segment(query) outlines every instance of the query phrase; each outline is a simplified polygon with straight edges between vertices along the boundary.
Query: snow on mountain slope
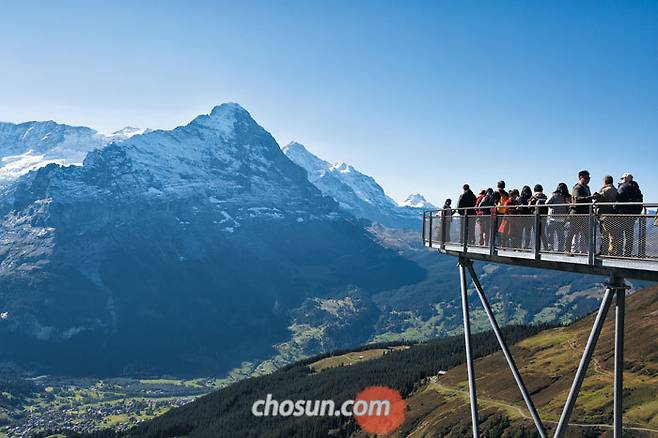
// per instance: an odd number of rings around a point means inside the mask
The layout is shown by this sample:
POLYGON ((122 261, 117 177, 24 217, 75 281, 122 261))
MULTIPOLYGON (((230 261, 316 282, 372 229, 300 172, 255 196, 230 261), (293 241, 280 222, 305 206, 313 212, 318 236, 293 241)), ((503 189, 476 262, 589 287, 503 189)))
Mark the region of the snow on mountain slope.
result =
POLYGON ((32 121, 19 124, 0 122, 0 185, 4 185, 29 172, 53 163, 61 165, 80 165, 88 153, 93 150, 102 148, 112 142, 122 141, 131 137, 148 132, 148 130, 128 127, 108 135, 101 134, 94 130, 86 127, 71 126, 50 121, 41 122, 37 121, 32 121))
POLYGON ((383 188, 371 177, 360 172, 347 163, 338 163, 333 165, 309 152, 304 146, 296 142, 292 142, 283 148, 284 153, 294 162, 307 171, 308 179, 325 194, 335 199, 344 210, 359 218, 363 218, 392 227, 417 229, 419 225, 422 207, 411 205, 404 205, 400 206, 384 192, 383 188))
POLYGON ((421 209, 432 209, 436 207, 424 198, 423 194, 415 193, 417 194, 412 194, 407 197, 400 205, 402 207, 407 207, 421 209))

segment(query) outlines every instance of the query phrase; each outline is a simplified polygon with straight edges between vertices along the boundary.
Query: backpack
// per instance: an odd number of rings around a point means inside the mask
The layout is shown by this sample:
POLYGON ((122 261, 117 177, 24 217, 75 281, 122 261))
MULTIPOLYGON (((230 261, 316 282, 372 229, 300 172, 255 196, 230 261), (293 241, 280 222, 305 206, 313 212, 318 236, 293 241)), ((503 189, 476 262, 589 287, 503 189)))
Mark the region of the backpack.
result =
MULTIPOLYGON (((532 205, 545 205, 547 201, 547 198, 545 194, 543 197, 539 197, 534 195, 530 198, 529 204, 532 205)), ((538 213, 541 215, 547 215, 548 213, 548 207, 538 207, 538 213)), ((534 207, 530 210, 534 213, 534 207)))

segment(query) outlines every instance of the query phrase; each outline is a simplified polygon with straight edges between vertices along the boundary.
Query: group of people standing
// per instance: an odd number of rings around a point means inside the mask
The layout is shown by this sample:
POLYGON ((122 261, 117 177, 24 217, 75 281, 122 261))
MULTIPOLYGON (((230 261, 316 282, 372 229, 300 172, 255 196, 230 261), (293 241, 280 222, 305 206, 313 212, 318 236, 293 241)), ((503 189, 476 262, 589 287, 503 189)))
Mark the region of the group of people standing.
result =
MULTIPOLYGON (((475 195, 468 184, 464 185, 457 207, 453 209, 451 199, 447 199, 443 207, 443 214, 449 219, 456 212, 462 216, 468 216, 467 244, 484 246, 491 238, 491 215, 499 216, 495 232, 498 245, 518 249, 530 249, 535 227, 539 226, 539 240, 546 251, 561 252, 571 255, 575 253, 587 253, 590 245, 589 211, 597 214, 601 237, 600 255, 631 257, 634 245, 634 230, 637 219, 643 210, 643 196, 638 184, 630 173, 624 173, 616 188, 612 176, 604 176, 602 188, 592 194, 590 188, 590 174, 586 169, 578 173, 578 181, 570 191, 565 183, 560 183, 552 193, 546 195, 541 184, 536 184, 533 189, 528 186, 507 191, 505 181, 498 181, 496 190, 489 188, 475 195)), ((450 227, 450 219, 446 223, 446 227, 450 227)))

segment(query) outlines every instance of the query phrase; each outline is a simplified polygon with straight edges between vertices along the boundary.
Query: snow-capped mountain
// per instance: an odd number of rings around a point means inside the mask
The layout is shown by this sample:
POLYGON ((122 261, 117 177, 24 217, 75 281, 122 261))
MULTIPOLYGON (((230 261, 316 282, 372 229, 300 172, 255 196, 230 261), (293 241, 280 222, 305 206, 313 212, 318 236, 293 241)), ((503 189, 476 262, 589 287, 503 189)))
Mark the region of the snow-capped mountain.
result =
POLYGON ((6 185, 20 176, 34 170, 52 163, 63 165, 81 164, 88 153, 92 150, 102 148, 112 142, 122 141, 135 135, 143 134, 149 130, 128 127, 108 135, 101 134, 94 130, 86 127, 71 126, 50 121, 41 122, 37 121, 32 121, 19 124, 0 122, 0 185, 6 185))
POLYGON ((220 373, 240 365, 244 360, 269 357, 273 346, 289 339, 292 312, 312 297, 331 297, 335 290, 355 288, 366 297, 381 290, 419 280, 425 272, 415 264, 376 244, 365 228, 309 182, 305 171, 287 158, 273 138, 238 104, 224 104, 174 130, 146 132, 89 152, 82 166, 63 166, 53 163, 20 177, 0 192, 0 311, 8 315, 0 323, 0 361, 10 360, 66 373, 183 372, 220 373))
POLYGON ((114 142, 115 141, 123 140, 132 137, 136 135, 141 135, 152 131, 144 128, 137 128, 128 126, 114 132, 107 137, 111 138, 114 142))
POLYGON ((437 208, 432 204, 426 200, 424 196, 418 193, 414 194, 410 194, 400 205, 402 207, 408 207, 418 209, 432 209, 437 208))
MULTIPOLYGON (((400 206, 393 199, 386 195, 383 188, 371 177, 360 172, 350 165, 345 163, 332 164, 316 156, 307 150, 301 143, 292 142, 283 148, 284 153, 294 162, 307 171, 309 181, 325 194, 335 199, 343 209, 358 218, 363 218, 392 227, 419 229, 422 206, 406 205, 400 206)), ((424 199, 420 194, 420 198, 424 199)))

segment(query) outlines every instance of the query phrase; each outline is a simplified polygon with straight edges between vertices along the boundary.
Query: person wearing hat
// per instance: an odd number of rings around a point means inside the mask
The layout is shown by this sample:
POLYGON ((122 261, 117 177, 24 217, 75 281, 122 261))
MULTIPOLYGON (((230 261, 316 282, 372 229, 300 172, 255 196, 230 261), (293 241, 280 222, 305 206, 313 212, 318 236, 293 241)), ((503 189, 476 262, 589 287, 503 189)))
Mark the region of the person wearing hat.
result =
MULTIPOLYGON (((620 179, 618 190, 617 203, 639 203, 634 205, 617 205, 615 209, 617 214, 629 216, 619 217, 621 226, 620 246, 623 246, 623 257, 631 257, 633 251, 634 241, 634 229, 636 220, 643 210, 642 201, 643 203, 643 196, 639 186, 630 173, 624 173, 620 179)), ((639 256, 642 257, 646 254, 646 237, 646 229, 641 229, 647 225, 645 220, 640 223, 639 238, 639 256)))

